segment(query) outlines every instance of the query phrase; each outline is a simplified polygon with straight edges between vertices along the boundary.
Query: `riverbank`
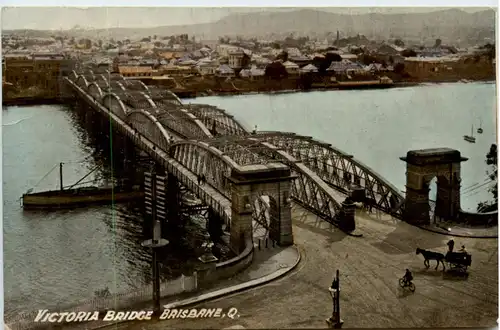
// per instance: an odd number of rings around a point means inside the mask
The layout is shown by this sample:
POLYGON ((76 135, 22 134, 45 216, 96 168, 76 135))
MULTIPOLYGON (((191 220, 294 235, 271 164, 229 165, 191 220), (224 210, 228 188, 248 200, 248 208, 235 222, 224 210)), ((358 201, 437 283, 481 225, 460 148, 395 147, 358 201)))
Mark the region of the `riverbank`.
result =
MULTIPOLYGON (((391 84, 359 84, 359 81, 332 83, 313 84, 307 88, 297 86, 296 82, 288 79, 280 81, 270 81, 264 86, 262 81, 251 83, 244 86, 237 87, 239 80, 231 81, 219 82, 218 88, 201 88, 197 84, 180 88, 179 87, 159 86, 157 87, 169 89, 181 99, 191 99, 199 97, 214 96, 235 96, 240 95, 271 94, 282 94, 304 92, 345 90, 380 89, 412 87, 424 84, 459 83, 485 82, 496 83, 495 79, 474 79, 474 80, 450 78, 434 78, 418 80, 411 79, 395 81, 391 84)), ((15 97, 5 98, 1 101, 3 106, 20 106, 37 105, 66 104, 70 98, 34 96, 32 97, 15 97)), ((149 80, 137 79, 147 84, 149 80)))
POLYGON ((232 96, 243 95, 266 94, 280 94, 304 92, 325 91, 353 90, 376 89, 382 89, 412 87, 424 84, 461 83, 486 82, 495 83, 495 79, 491 78, 467 80, 468 79, 455 79, 443 78, 439 79, 434 78, 421 80, 411 79, 406 79, 396 80, 391 84, 366 84, 358 85, 358 81, 338 83, 314 83, 310 86, 306 88, 288 79, 280 81, 268 81, 252 82, 240 85, 239 80, 219 82, 215 88, 209 88, 209 86, 199 86, 203 84, 186 84, 184 88, 171 88, 170 90, 177 95, 180 99, 213 96, 232 96))

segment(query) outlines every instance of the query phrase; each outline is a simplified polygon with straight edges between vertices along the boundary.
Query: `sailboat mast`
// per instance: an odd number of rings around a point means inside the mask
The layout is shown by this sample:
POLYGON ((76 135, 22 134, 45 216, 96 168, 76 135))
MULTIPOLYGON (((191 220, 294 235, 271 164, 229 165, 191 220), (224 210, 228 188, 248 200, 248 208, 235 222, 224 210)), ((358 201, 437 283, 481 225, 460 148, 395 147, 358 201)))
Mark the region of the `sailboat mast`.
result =
POLYGON ((60 190, 63 191, 63 165, 62 161, 59 165, 60 173, 59 172, 60 176, 60 190))

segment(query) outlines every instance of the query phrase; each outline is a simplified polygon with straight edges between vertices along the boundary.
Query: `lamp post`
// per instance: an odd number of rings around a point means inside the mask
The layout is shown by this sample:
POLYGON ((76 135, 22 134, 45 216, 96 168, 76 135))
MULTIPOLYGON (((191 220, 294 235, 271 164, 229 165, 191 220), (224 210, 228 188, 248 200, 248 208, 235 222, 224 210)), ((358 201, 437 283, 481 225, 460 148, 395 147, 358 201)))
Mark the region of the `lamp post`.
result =
POLYGON ((161 238, 161 224, 159 220, 155 220, 154 225, 153 234, 153 238, 144 241, 141 245, 145 247, 151 248, 152 252, 152 264, 153 286, 153 298, 155 312, 160 310, 160 287, 159 268, 159 264, 157 258, 157 249, 165 246, 169 244, 168 240, 161 238))
POLYGON ((333 280, 332 285, 328 289, 330 294, 332 298, 333 307, 332 316, 325 321, 333 328, 339 329, 343 326, 343 322, 340 318, 340 295, 339 274, 339 270, 336 271, 336 276, 333 280))

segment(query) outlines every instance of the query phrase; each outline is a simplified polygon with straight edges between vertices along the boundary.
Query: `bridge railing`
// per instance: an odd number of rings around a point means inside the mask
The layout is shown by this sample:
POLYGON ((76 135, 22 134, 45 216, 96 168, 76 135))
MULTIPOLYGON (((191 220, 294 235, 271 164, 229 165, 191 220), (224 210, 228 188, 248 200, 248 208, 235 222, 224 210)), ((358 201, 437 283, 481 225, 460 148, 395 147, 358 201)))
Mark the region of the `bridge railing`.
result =
MULTIPOLYGON (((49 313, 58 312, 103 312, 107 310, 113 310, 117 311, 126 309, 138 304, 148 303, 152 301, 152 285, 145 285, 139 288, 116 293, 107 297, 87 299, 78 303, 65 306, 56 306, 55 308, 49 309, 49 313)), ((162 298, 176 295, 187 292, 195 292, 198 288, 198 276, 196 272, 189 276, 182 275, 178 278, 160 283, 160 295, 162 298)), ((39 311, 35 311, 30 313, 25 313, 14 318, 4 320, 11 330, 21 330, 34 329, 42 327, 46 327, 47 323, 34 322, 39 311)))

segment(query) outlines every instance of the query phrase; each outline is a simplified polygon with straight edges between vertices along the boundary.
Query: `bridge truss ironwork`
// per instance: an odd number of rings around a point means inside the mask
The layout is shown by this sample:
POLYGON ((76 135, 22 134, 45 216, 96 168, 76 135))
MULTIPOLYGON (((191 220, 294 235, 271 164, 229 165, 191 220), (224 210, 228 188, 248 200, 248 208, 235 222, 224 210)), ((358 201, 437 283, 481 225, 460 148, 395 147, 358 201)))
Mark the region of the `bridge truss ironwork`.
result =
POLYGON ((330 144, 315 140, 311 137, 303 136, 294 133, 274 132, 262 132, 253 136, 258 140, 268 142, 286 152, 302 162, 325 182, 336 189, 344 193, 348 193, 355 186, 364 188, 367 197, 376 202, 373 207, 397 217, 402 218, 402 208, 404 200, 403 194, 394 186, 388 182, 367 166, 352 156, 334 147, 330 144))
MULTIPOLYGON (((296 177, 292 185, 292 197, 295 201, 319 215, 328 221, 335 224, 342 207, 341 203, 352 188, 356 186, 364 188, 367 197, 374 202, 374 207, 401 219, 404 197, 400 191, 367 166, 348 154, 326 143, 293 133, 273 132, 261 132, 252 135, 232 116, 223 110, 213 106, 200 104, 184 104, 171 92, 143 84, 137 81, 127 80, 118 75, 107 74, 111 79, 106 80, 106 75, 87 70, 81 74, 72 71, 69 78, 100 103, 122 118, 139 133, 170 154, 176 160, 196 175, 205 175, 207 183, 229 199, 231 188, 228 178, 235 167, 253 164, 266 164, 270 161, 281 162, 289 166, 296 177)), ((264 227, 268 225, 262 220, 260 225, 264 227)))

